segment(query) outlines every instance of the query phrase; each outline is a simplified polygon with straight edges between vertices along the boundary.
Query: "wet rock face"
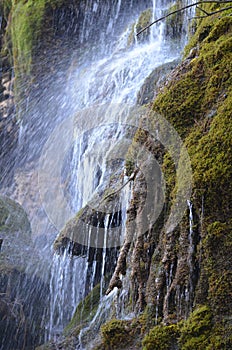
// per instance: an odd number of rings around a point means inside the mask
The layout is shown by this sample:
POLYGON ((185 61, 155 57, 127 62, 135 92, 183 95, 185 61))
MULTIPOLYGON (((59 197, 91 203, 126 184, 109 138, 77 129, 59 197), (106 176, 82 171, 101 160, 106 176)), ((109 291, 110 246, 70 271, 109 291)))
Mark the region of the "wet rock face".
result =
POLYGON ((41 279, 40 275, 35 272, 35 270, 39 271, 39 260, 31 241, 31 237, 30 224, 24 211, 20 205, 13 201, 5 197, 0 197, 0 240, 1 244, 0 257, 0 341, 4 349, 9 350, 13 348, 18 350, 25 349, 31 349, 37 344, 43 341, 45 333, 43 329, 44 325, 42 320, 46 315, 46 304, 49 291, 45 281, 41 279))
POLYGON ((35 347, 34 346, 43 342, 44 336, 42 335, 44 332, 42 324, 42 315, 44 312, 43 305, 46 305, 46 300, 48 293, 48 289, 41 280, 20 272, 15 269, 1 272, 0 277, 0 290, 1 294, 0 303, 0 341, 5 350, 11 350, 13 348, 18 350, 25 349, 29 350, 35 347), (33 319, 31 315, 33 309, 33 319))
POLYGON ((159 88, 168 78, 168 74, 177 66, 180 61, 178 60, 174 60, 174 61, 166 63, 160 66, 153 71, 150 75, 150 76, 145 79, 145 81, 140 90, 137 97, 137 102, 139 105, 143 105, 153 101, 155 97, 158 93, 159 88))
POLYGON ((9 172, 10 169, 8 163, 14 161, 14 156, 16 156, 12 154, 15 151, 17 143, 18 133, 18 127, 15 114, 14 96, 13 89, 14 81, 13 74, 13 70, 10 63, 10 59, 8 53, 3 53, 4 41, 4 35, 6 30, 7 22, 3 15, 1 20, 0 37, 0 52, 1 50, 0 59, 0 171, 1 185, 3 185, 4 174, 8 173, 8 184, 12 178, 9 172))

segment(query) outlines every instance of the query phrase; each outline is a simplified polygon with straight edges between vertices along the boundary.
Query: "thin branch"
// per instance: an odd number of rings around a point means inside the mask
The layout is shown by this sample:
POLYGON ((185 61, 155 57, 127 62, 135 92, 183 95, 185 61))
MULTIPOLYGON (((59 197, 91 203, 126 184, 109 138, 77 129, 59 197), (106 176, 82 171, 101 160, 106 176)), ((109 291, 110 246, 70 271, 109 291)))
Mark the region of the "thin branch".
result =
MULTIPOLYGON (((188 5, 181 8, 177 10, 171 12, 165 15, 154 21, 145 27, 140 30, 136 35, 138 36, 139 35, 143 32, 149 28, 153 25, 165 19, 170 16, 185 10, 194 6, 201 5, 205 3, 219 3, 217 4, 226 3, 231 3, 232 1, 230 0, 205 0, 203 1, 199 1, 193 4, 188 5)), ((211 13, 208 15, 211 15, 218 12, 213 12, 215 13, 211 13)), ((225 10, 219 10, 221 12, 225 10)), ((232 7, 227 7, 230 8, 232 7)))
POLYGON ((192 19, 196 19, 205 18, 212 15, 222 12, 229 9, 232 9, 232 6, 231 6, 224 8, 213 12, 206 14, 208 15, 202 16, 197 16, 192 18, 192 19))
POLYGON ((101 203, 107 199, 108 198, 113 196, 118 193, 130 182, 134 180, 139 170, 140 169, 136 169, 132 174, 130 177, 121 187, 107 195, 108 196, 104 197, 100 203, 101 203))
POLYGON ((208 16, 210 15, 208 12, 198 6, 195 7, 204 13, 208 16))

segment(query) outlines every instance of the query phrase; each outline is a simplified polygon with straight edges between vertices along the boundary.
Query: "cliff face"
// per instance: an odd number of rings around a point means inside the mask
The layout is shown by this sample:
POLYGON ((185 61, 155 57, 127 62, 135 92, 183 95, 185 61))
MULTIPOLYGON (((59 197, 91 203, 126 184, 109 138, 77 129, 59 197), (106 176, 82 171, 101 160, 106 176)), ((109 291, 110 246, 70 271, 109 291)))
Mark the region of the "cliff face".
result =
MULTIPOLYGON (((232 327, 231 323, 232 295, 231 248, 232 244, 231 225, 232 130, 231 113, 232 100, 231 83, 231 53, 232 43, 231 36, 232 26, 231 9, 196 21, 195 32, 185 50, 185 56, 180 64, 157 83, 160 73, 154 73, 140 91, 138 103, 149 102, 149 106, 142 118, 127 155, 126 172, 132 183, 132 196, 127 213, 125 242, 118 253, 118 259, 115 265, 109 251, 109 263, 113 263, 108 270, 106 293, 110 293, 115 287, 119 289, 117 302, 123 310, 124 315, 134 315, 128 320, 117 319, 117 312, 112 311, 110 318, 101 328, 96 344, 91 347, 95 349, 134 349, 155 350, 230 349, 232 345, 232 327), (162 117, 180 134, 183 143, 178 144, 179 148, 164 147, 158 138, 154 139, 153 135, 159 133, 165 137, 170 130, 165 129, 162 117), (139 161, 139 148, 148 152, 162 170, 165 184, 165 197, 162 186, 147 189, 147 183, 151 182, 152 175, 162 185, 161 176, 156 167, 139 161), (181 219, 176 221, 172 230, 169 226, 173 209, 181 206, 181 197, 185 187, 192 194, 186 203, 186 209, 181 219), (147 213, 143 209, 150 194, 152 198, 158 198, 154 211, 147 213), (191 160, 191 169, 185 172, 188 159, 181 156, 186 149, 191 160), (149 91, 145 98, 141 98, 145 91, 149 91), (124 289, 127 297, 122 298, 124 289)), ((67 349, 74 349, 81 331, 94 317, 99 307, 99 279, 94 289, 79 306, 59 345, 67 349)), ((99 216, 101 207, 109 206, 111 199, 106 192, 97 214, 86 208, 68 223, 55 242, 55 248, 61 250, 69 245, 74 233, 80 229, 80 221, 105 220, 99 216)), ((65 2, 41 1, 38 13, 57 11, 57 17, 66 6, 65 2)), ((27 51, 31 52, 31 48, 22 48, 21 43, 15 44, 12 33, 12 42, 15 52, 14 63, 27 51)), ((31 55, 23 58, 25 75, 31 76, 30 63, 33 59, 31 55)), ((206 12, 216 11, 224 5, 215 4, 201 5, 206 12)), ((85 254, 85 248, 74 244, 71 254, 76 255, 85 254)), ((57 45, 46 40, 46 44, 41 43, 42 48, 51 52, 57 45)), ((83 342, 87 344, 97 335, 90 329, 83 342)), ((41 35, 55 35, 48 23, 41 35)), ((118 185, 112 180, 108 186, 113 193, 118 185)), ((36 23, 45 18, 49 23, 50 17, 41 15, 36 23)), ((42 349, 54 349, 57 345, 49 344, 42 349)), ((28 6, 36 6, 28 1, 28 6)), ((35 69, 35 75, 41 72, 35 69)), ((28 37, 27 44, 31 44, 28 37)))
MULTIPOLYGON (((150 349, 229 349, 231 345, 231 309, 232 305, 231 290, 232 285, 231 272, 231 184, 230 180, 232 172, 231 146, 232 142, 231 137, 231 38, 232 22, 229 11, 197 21, 196 31, 185 50, 185 57, 178 67, 166 76, 166 81, 153 92, 157 97, 150 104, 150 108, 141 121, 141 128, 136 133, 128 154, 126 165, 128 176, 137 170, 139 145, 151 153, 163 169, 166 183, 165 207, 154 225, 151 217, 149 229, 145 229, 146 221, 142 210, 148 194, 144 176, 147 170, 142 165, 133 181, 131 202, 129 206, 125 241, 120 251, 118 260, 114 273, 108 286, 108 293, 115 287, 126 289, 128 294, 123 306, 128 314, 132 311, 138 316, 130 321, 123 321, 114 319, 103 325, 101 330, 102 338, 99 349, 137 348, 150 349), (192 183, 192 193, 185 214, 174 230, 167 230, 167 225, 173 205, 179 202, 178 191, 182 183, 175 180, 177 172, 172 151, 165 149, 144 130, 144 126, 149 125, 148 130, 163 129, 157 114, 161 115, 175 127, 181 137, 190 157, 192 170, 182 182, 192 183)), ((219 10, 220 5, 203 5, 208 12, 219 10)), ((80 319, 72 329, 77 331, 81 323, 80 319)), ((158 189, 153 189, 153 195, 161 195, 158 189)), ((148 90, 152 84, 152 76, 148 83, 148 90)), ((155 89, 156 76, 153 83, 155 89)), ((71 232, 75 229, 74 223, 71 232)))
POLYGON ((5 349, 29 349, 44 341, 44 337, 41 332, 41 319, 45 316, 46 312, 43 306, 47 305, 48 287, 41 274, 34 274, 35 270, 39 271, 39 257, 31 238, 31 230, 27 215, 23 209, 19 204, 8 198, 0 196, 0 291, 1 295, 0 302, 0 337, 1 347, 5 349), (34 314, 33 318, 31 313, 34 314))

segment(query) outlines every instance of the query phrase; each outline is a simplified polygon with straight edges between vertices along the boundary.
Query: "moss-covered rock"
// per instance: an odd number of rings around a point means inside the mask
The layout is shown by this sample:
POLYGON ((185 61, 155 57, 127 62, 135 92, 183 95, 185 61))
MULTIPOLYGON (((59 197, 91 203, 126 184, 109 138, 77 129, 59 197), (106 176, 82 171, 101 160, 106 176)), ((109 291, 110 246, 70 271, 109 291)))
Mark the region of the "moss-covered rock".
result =
POLYGON ((206 348, 209 342, 209 337, 213 326, 212 319, 212 314, 210 310, 207 306, 203 306, 198 308, 192 313, 187 321, 186 321, 181 329, 181 333, 180 337, 179 342, 181 349, 185 350, 196 349, 202 350, 206 348))
POLYGON ((77 307, 74 315, 72 319, 68 325, 66 327, 63 334, 67 335, 71 334, 77 336, 83 326, 91 321, 94 317, 98 308, 100 299, 100 286, 98 283, 86 297, 83 301, 81 301, 77 307))
POLYGON ((179 336, 180 332, 178 325, 174 325, 164 326, 157 326, 151 329, 149 333, 145 336, 142 343, 143 345, 143 350, 173 350, 177 348, 177 340, 179 336))
POLYGON ((9 16, 8 38, 10 42, 6 42, 6 44, 10 50, 12 50, 13 63, 15 67, 16 77, 20 78, 22 74, 30 75, 32 60, 34 54, 34 50, 42 33, 45 14, 49 7, 54 9, 62 4, 63 0, 39 0, 35 1, 29 0, 26 1, 20 0, 18 1, 4 1, 4 6, 5 14, 9 16))
POLYGON ((117 349, 121 347, 130 343, 131 339, 129 331, 130 330, 128 326, 129 322, 121 320, 113 319, 102 326, 101 331, 103 338, 104 345, 105 345, 107 349, 117 349))
POLYGON ((165 82, 166 82, 168 78, 168 74, 176 67, 179 62, 179 60, 175 60, 171 62, 168 62, 156 68, 145 80, 137 96, 137 103, 140 105, 146 104, 153 101, 158 92, 159 87, 165 82))
MULTIPOLYGON (((152 9, 148 9, 144 11, 140 14, 140 15, 137 22, 132 26, 131 33, 129 34, 128 41, 128 46, 129 46, 135 43, 135 38, 136 34, 140 32, 140 30, 141 30, 151 23, 152 15, 152 9)), ((147 39, 150 33, 150 30, 148 29, 141 34, 140 34, 138 38, 136 38, 140 41, 143 41, 147 39)))
MULTIPOLYGON (((209 30, 207 37, 202 42, 197 54, 198 56, 192 59, 184 61, 181 67, 176 71, 176 75, 160 95, 156 98, 153 108, 173 124, 182 137, 190 132, 192 126, 201 121, 208 115, 209 116, 216 109, 220 107, 220 105, 224 105, 224 100, 229 97, 228 94, 231 84, 231 75, 230 77, 231 65, 230 55, 231 49, 231 28, 231 17, 227 16, 222 19, 216 19, 211 18, 211 30, 216 26, 221 26, 224 28, 227 22, 227 30, 219 37, 213 35, 211 38, 209 30)), ((200 35, 198 33, 193 37, 200 35)))
POLYGON ((106 350, 121 349, 131 349, 129 348, 137 349, 141 349, 141 327, 140 320, 135 319, 127 320, 112 319, 107 322, 101 327, 102 343, 102 349, 106 350))
MULTIPOLYGON (((170 122, 181 136, 187 148, 191 159, 193 179, 193 195, 191 200, 193 205, 193 224, 191 236, 191 248, 189 238, 189 216, 184 216, 177 230, 168 235, 161 229, 151 265, 146 296, 153 318, 165 317, 166 321, 173 322, 180 317, 187 317, 195 300, 204 304, 208 303, 212 309, 205 307, 196 310, 185 324, 180 340, 180 345, 184 337, 185 330, 193 323, 197 314, 204 324, 210 320, 205 334, 204 328, 199 329, 199 334, 183 343, 184 348, 194 349, 213 348, 213 343, 230 344, 230 328, 227 323, 226 331, 228 342, 225 333, 221 339, 220 331, 216 332, 216 322, 221 322, 231 317, 231 262, 229 250, 231 246, 231 186, 232 168, 231 148, 232 142, 231 103, 231 10, 201 20, 197 30, 186 50, 186 59, 169 75, 169 79, 164 85, 155 100, 153 106, 154 113, 146 114, 151 126, 158 112, 170 122), (209 333, 212 329, 212 336, 209 341, 209 333), (177 316, 181 309, 182 314, 177 316)), ((162 154, 159 158, 166 182, 166 193, 167 199, 166 214, 163 219, 163 226, 168 215, 168 209, 175 198, 177 184, 175 183, 176 171, 171 154, 162 149, 162 154)), ((126 165, 129 174, 135 170, 140 144, 146 147, 149 136, 143 129, 141 124, 141 128, 136 133, 129 150, 126 165)), ((210 11, 224 6, 219 4, 207 4, 205 8, 210 11)), ((158 155, 158 149, 149 147, 149 151, 154 152, 154 156, 158 155)), ((154 235, 157 234, 154 227, 154 235)), ((225 345, 221 347, 226 349, 225 345)))
POLYGON ((208 231, 203 243, 205 252, 205 267, 208 273, 209 285, 208 297, 212 310, 214 310, 214 316, 215 320, 220 321, 229 317, 231 317, 232 299, 232 276, 231 269, 232 259, 230 254, 232 245, 231 223, 214 222, 208 226, 208 231))

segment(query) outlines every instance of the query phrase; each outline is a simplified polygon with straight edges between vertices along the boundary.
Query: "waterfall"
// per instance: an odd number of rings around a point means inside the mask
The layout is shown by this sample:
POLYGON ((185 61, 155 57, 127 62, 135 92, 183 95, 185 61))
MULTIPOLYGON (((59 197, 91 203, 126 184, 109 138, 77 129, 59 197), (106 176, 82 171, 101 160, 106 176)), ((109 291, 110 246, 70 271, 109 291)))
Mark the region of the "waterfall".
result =
MULTIPOLYGON (((52 76, 52 81, 49 76, 42 79, 40 88, 27 98, 26 109, 20 112, 23 117, 20 130, 18 161, 14 186, 4 189, 4 193, 19 201, 27 211, 31 221, 33 240, 38 243, 38 239, 42 234, 52 244, 55 237, 66 223, 71 218, 92 199, 97 192, 102 192, 111 175, 123 168, 126 151, 132 137, 128 137, 125 125, 135 127, 136 123, 130 121, 131 108, 135 106, 138 92, 145 80, 155 68, 179 57, 180 47, 173 48, 172 42, 166 38, 163 23, 153 26, 145 40, 135 37, 132 45, 128 43, 130 34, 135 35, 134 24, 138 22, 141 12, 152 7, 152 20, 161 16, 173 2, 167 0, 139 1, 106 1, 101 4, 98 0, 80 1, 80 10, 72 8, 72 16, 81 16, 78 35, 79 48, 74 52, 70 52, 69 60, 64 59, 61 64, 62 70, 52 76), (120 147, 125 141, 125 149, 120 147), (39 182, 36 180, 39 173, 39 182)), ((101 261, 90 257, 91 242, 88 241, 86 256, 78 257, 72 256, 70 246, 60 255, 54 253, 47 281, 50 289, 49 312, 45 327, 46 339, 53 339, 58 337, 73 315, 77 305, 96 284, 100 282, 100 299, 99 308, 91 324, 100 325, 103 311, 109 313, 114 292, 108 297, 104 297, 104 287, 108 254, 106 240, 100 253, 101 261)), ((122 217, 119 221, 121 226, 121 243, 125 232, 126 210, 130 196, 129 184, 123 191, 121 198, 122 217)), ((104 231, 112 230, 113 225, 112 216, 106 214, 104 222, 104 231)), ((50 259, 50 245, 42 253, 42 259, 50 259)), ((77 31, 75 19, 66 29, 77 31)), ((126 317, 124 308, 120 304, 118 316, 126 317)), ((172 278, 172 270, 166 280, 169 288, 172 278)), ((159 293, 157 296, 156 318, 158 318, 159 293)), ((118 300, 124 301, 124 297, 121 293, 118 300)), ((188 240, 192 239, 191 231, 188 240)), ((114 254, 116 260, 117 250, 114 254)))
POLYGON ((51 269, 50 288, 50 312, 47 329, 47 338, 55 338, 59 336, 75 311, 77 304, 83 299, 84 295, 83 285, 85 284, 87 269, 86 259, 76 257, 76 258, 68 256, 67 249, 62 256, 54 255, 51 269))

